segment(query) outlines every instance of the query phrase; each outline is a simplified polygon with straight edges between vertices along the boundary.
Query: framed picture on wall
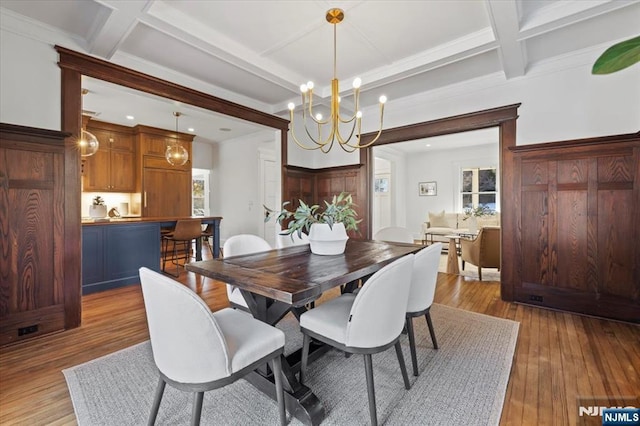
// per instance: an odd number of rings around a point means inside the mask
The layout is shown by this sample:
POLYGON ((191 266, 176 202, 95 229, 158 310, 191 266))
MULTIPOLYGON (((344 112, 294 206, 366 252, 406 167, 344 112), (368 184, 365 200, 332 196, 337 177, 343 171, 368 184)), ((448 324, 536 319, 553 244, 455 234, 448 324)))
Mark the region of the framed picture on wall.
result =
POLYGON ((389 179, 387 178, 376 178, 375 181, 374 191, 377 193, 387 193, 389 190, 388 185, 389 187, 389 179))
POLYGON ((433 181, 429 182, 420 182, 419 185, 419 196, 433 196, 437 195, 437 183, 436 181, 433 181))

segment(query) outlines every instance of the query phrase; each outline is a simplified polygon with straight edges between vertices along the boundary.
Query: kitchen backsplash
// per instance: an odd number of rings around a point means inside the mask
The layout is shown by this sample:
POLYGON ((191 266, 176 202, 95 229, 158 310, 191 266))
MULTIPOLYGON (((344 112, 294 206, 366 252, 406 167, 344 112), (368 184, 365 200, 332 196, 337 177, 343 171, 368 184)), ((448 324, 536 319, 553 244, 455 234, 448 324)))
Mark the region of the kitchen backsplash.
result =
POLYGON ((103 198, 107 207, 107 211, 115 207, 119 211, 122 216, 141 216, 141 196, 137 193, 111 193, 89 192, 82 192, 81 201, 81 217, 89 217, 89 206, 92 205, 94 198, 99 195, 103 198), (126 212, 126 208, 128 205, 128 212, 126 212))

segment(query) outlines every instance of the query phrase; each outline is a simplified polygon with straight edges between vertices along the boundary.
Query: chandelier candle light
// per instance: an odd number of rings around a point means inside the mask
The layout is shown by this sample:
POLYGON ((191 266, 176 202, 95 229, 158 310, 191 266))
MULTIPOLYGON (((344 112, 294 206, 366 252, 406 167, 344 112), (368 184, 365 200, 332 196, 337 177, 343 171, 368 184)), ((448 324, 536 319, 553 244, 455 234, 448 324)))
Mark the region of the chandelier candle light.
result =
POLYGON ((308 150, 320 149, 324 153, 329 152, 336 140, 341 148, 347 152, 353 152, 357 149, 371 146, 380 136, 383 124, 384 105, 387 99, 384 95, 379 97, 380 113, 380 125, 376 136, 366 144, 361 144, 361 125, 362 113, 359 108, 359 98, 361 82, 361 78, 355 78, 353 82, 355 108, 352 116, 348 118, 343 118, 340 113, 339 81, 336 76, 336 25, 344 20, 344 11, 335 7, 326 12, 326 20, 334 26, 334 66, 333 70, 334 76, 331 83, 330 117, 324 120, 321 114, 313 114, 313 91, 314 85, 311 81, 300 86, 302 94, 302 119, 306 134, 315 145, 310 147, 306 146, 299 141, 294 132, 294 115, 295 103, 289 103, 288 107, 290 111, 291 134, 295 142, 302 148, 308 150), (346 124, 351 123, 351 128, 348 137, 344 138, 340 130, 340 123, 346 124), (307 125, 307 115, 317 127, 317 137, 313 136, 307 125), (323 138, 323 126, 329 124, 329 134, 323 138), (355 141, 350 141, 357 129, 355 141))
MULTIPOLYGON (((171 165, 178 166, 184 165, 188 160, 189 157, 188 152, 178 141, 178 135, 176 135, 176 139, 169 144, 165 152, 165 158, 171 165)), ((173 112, 173 114, 176 118, 176 133, 178 133, 178 119, 182 114, 179 112, 173 112)))

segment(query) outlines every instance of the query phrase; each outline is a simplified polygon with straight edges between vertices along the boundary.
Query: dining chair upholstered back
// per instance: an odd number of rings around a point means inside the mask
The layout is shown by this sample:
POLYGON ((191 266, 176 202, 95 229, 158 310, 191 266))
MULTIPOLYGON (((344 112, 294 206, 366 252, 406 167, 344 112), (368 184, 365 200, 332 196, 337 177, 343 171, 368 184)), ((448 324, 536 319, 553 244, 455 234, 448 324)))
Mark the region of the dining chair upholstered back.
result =
POLYGON ((399 336, 403 328, 407 303, 409 295, 414 255, 408 255, 388 265, 372 275, 358 293, 352 305, 346 330, 344 344, 350 347, 371 348, 387 345, 399 336))
POLYGON ((323 303, 300 316, 300 327, 303 334, 303 347, 299 382, 304 383, 308 363, 310 342, 312 338, 348 353, 358 353, 364 356, 365 371, 371 424, 377 426, 377 416, 372 361, 372 354, 379 353, 394 345, 406 390, 411 389, 399 339, 405 320, 406 307, 410 289, 414 258, 412 253, 389 264, 373 274, 357 294, 347 293, 323 303))
POLYGON ((280 234, 276 235, 276 247, 277 249, 300 245, 305 245, 310 244, 309 238, 306 233, 301 233, 299 237, 296 231, 289 235, 282 235, 280 234))
MULTIPOLYGON (((223 252, 225 258, 256 253, 271 250, 272 248, 268 242, 261 237, 251 234, 239 234, 231 237, 226 240, 223 246, 223 252)), ((229 301, 232 307, 248 310, 248 306, 240 291, 237 287, 227 284, 227 293, 229 301)))
POLYGON ((415 256, 413 269, 411 289, 407 307, 407 312, 414 312, 421 311, 431 306, 434 298, 442 246, 442 242, 437 242, 432 244, 418 252, 415 256))
POLYGON ((430 314, 430 308, 433 302, 435 293, 440 259, 442 248, 442 242, 434 243, 418 252, 415 256, 411 281, 411 286, 406 313, 406 324, 414 375, 419 376, 417 360, 415 336, 413 326, 413 317, 425 316, 434 348, 438 348, 437 342, 433 325, 430 314))
POLYGON ((280 354, 284 351, 285 336, 283 332, 242 312, 228 308, 212 313, 206 303, 192 290, 168 277, 143 267, 139 271, 154 361, 160 374, 159 381, 149 420, 152 426, 155 422, 166 383, 180 390, 194 393, 192 424, 199 424, 204 392, 225 386, 244 376, 268 361, 273 369, 281 424, 286 422, 280 354))
POLYGON ((239 234, 231 237, 226 240, 223 246, 223 252, 225 257, 229 257, 249 254, 271 250, 271 246, 267 241, 260 237, 252 234, 239 234))
POLYGON ((407 228, 399 227, 386 227, 381 229, 375 234, 373 239, 376 240, 393 242, 410 243, 414 243, 414 239, 412 234, 407 228))
POLYGON ((209 308, 200 297, 187 287, 165 276, 159 275, 143 267, 140 271, 141 283, 148 322, 151 343, 155 362, 159 370, 171 380, 184 383, 204 383, 231 375, 227 345, 221 334, 219 327, 209 308))

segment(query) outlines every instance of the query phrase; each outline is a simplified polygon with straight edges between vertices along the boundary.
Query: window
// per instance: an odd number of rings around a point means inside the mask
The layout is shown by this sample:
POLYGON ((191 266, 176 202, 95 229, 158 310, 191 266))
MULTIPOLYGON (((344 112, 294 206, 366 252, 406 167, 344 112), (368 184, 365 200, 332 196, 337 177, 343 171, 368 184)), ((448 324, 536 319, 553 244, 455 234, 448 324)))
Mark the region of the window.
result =
POLYGON ((462 208, 464 209, 482 207, 487 207, 493 211, 497 211, 497 203, 498 195, 496 177, 496 167, 480 167, 476 168, 462 168, 462 186, 461 190, 462 208))
POLYGON ((194 169, 192 171, 192 216, 209 216, 209 176, 210 170, 194 169))

